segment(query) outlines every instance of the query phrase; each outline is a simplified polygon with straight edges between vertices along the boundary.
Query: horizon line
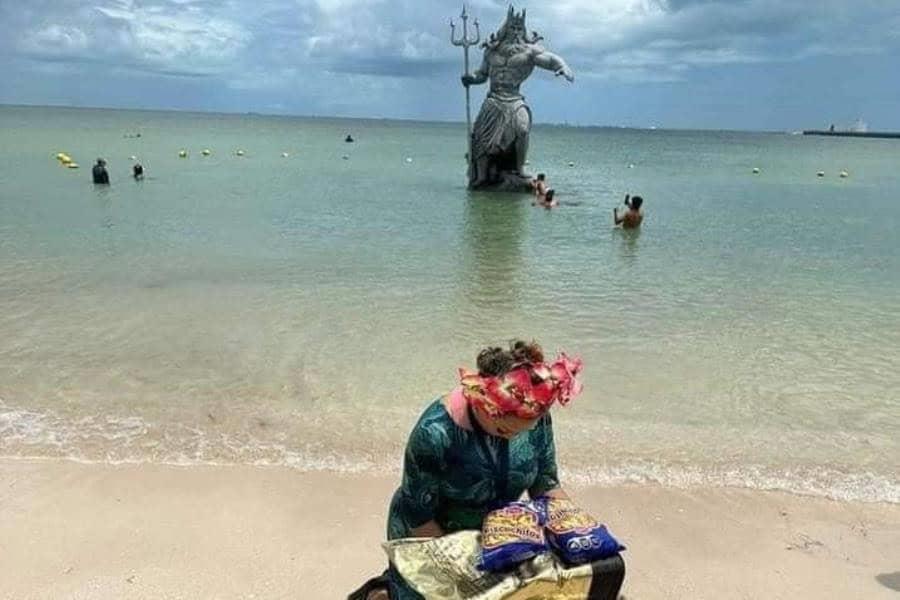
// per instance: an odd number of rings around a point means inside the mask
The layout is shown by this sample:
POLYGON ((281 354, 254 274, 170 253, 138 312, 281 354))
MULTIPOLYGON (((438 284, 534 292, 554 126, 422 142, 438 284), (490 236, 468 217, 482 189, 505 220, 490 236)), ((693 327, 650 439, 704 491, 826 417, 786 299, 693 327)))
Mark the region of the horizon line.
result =
MULTIPOLYGON (((176 113, 233 116, 252 116, 309 119, 329 119, 353 121, 390 121, 410 123, 417 123, 465 125, 465 121, 434 118, 429 119, 371 116, 366 117, 333 115, 247 111, 232 111, 167 108, 146 108, 103 106, 96 105, 86 106, 61 104, 13 103, 0 102, 0 107, 25 108, 50 108, 80 110, 101 110, 137 112, 176 113)), ((788 130, 720 128, 680 127, 598 124, 588 124, 564 122, 535 121, 533 125, 583 129, 621 129, 643 131, 688 131, 711 132, 764 133, 782 134, 788 132, 800 131, 804 129, 788 130)))

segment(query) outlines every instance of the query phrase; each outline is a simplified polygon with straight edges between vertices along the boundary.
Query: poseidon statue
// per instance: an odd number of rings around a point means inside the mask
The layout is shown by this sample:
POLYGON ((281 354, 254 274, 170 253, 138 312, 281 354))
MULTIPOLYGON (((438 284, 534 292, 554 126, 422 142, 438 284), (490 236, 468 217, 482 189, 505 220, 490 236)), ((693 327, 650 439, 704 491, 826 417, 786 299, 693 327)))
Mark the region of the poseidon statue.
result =
POLYGON ((532 119, 531 111, 520 92, 520 86, 531 74, 536 66, 545 69, 572 82, 575 76, 562 58, 545 50, 539 43, 543 38, 533 31, 529 35, 526 29, 524 8, 519 14, 510 6, 505 22, 483 45, 484 53, 482 64, 473 74, 461 77, 464 87, 490 80, 490 89, 477 117, 472 134, 469 168, 469 189, 530 190, 530 178, 524 171, 532 119))

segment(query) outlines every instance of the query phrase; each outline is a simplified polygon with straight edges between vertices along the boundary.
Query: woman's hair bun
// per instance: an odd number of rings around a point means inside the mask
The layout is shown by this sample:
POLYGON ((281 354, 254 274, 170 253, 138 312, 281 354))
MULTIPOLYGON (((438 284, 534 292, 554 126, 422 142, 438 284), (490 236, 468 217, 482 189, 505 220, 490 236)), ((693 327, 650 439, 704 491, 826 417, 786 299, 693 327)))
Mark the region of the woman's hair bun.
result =
POLYGON ((476 362, 480 375, 485 376, 501 376, 508 372, 512 367, 514 363, 512 355, 509 351, 499 347, 487 347, 480 352, 476 362))
POLYGON ((538 363, 544 361, 544 356, 542 348, 535 341, 527 342, 521 340, 517 340, 511 343, 510 351, 516 363, 528 362, 529 363, 538 363))
POLYGON ((541 347, 535 342, 527 342, 520 340, 512 341, 508 350, 498 347, 488 347, 482 350, 478 355, 476 362, 480 375, 498 377, 504 375, 518 365, 543 362, 544 356, 541 347))

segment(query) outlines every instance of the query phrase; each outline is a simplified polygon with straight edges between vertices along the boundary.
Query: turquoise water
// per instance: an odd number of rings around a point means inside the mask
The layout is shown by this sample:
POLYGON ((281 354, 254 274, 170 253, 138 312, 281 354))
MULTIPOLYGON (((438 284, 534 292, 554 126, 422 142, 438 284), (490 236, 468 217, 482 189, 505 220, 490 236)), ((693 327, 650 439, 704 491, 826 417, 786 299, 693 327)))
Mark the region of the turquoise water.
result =
POLYGON ((479 347, 521 336, 584 356, 586 393, 556 413, 558 449, 567 478, 575 482, 657 481, 667 485, 731 485, 900 503, 900 145, 896 141, 816 138, 778 134, 535 127, 531 145, 531 169, 546 172, 563 205, 553 212, 531 207, 529 197, 470 194, 465 190, 464 131, 456 124, 339 120, 127 111, 0 107, 0 456, 63 456, 83 461, 287 464, 301 469, 396 470, 407 431, 429 399, 453 387, 456 367, 472 364, 479 347), (610 228, 611 212, 627 191, 645 197, 645 230, 634 235, 610 228), (89 168, 98 155, 108 160, 113 186, 94 189, 89 168), (132 154, 146 167, 143 183, 129 179, 132 154), (64 150, 83 168, 66 170, 53 157, 64 150))

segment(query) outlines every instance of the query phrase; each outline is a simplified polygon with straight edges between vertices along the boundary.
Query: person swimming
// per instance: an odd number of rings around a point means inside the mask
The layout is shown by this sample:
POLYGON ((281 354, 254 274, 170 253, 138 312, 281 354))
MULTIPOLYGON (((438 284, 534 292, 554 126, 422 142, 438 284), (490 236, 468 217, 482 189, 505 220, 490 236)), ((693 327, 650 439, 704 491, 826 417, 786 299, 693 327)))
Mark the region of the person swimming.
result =
POLYGON ((354 137, 353 139, 352 135, 348 134, 345 139, 345 142, 348 143, 353 143, 354 141, 354 137))
POLYGON ((642 197, 626 195, 624 203, 629 209, 620 216, 618 212, 618 207, 614 209, 614 224, 617 226, 621 225, 622 229, 635 229, 640 227, 643 219, 643 215, 641 208, 643 201, 642 197))
POLYGON ((139 180, 143 179, 144 175, 144 171, 143 166, 139 163, 135 163, 133 166, 133 176, 135 180, 139 180))
POLYGON ((108 185, 110 182, 108 173, 106 167, 106 162, 103 158, 98 158, 97 161, 92 170, 92 178, 94 184, 108 185))
POLYGON ((539 173, 536 178, 533 179, 531 183, 536 198, 536 202, 540 202, 542 203, 547 192, 546 175, 543 173, 539 173))
POLYGON ((546 193, 543 200, 540 204, 546 209, 550 209, 558 206, 559 204, 558 200, 555 199, 555 190, 549 189, 546 193))

